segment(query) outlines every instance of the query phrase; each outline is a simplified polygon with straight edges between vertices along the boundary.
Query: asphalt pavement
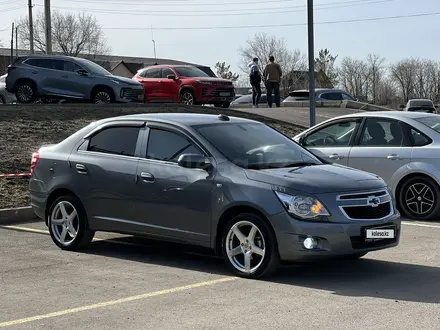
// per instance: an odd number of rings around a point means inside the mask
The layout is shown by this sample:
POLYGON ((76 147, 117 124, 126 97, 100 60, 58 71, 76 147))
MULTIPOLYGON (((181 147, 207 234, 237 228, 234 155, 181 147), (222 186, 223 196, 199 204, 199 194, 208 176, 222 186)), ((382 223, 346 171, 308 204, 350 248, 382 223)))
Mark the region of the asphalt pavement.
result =
POLYGON ((78 253, 62 251, 53 244, 42 222, 0 228, 0 328, 21 329, 216 329, 348 329, 438 329, 440 322, 440 223, 404 223, 400 246, 390 249, 371 253, 358 261, 304 264, 282 267, 277 274, 264 280, 247 280, 231 276, 222 260, 198 250, 117 235, 98 233, 98 240, 92 243, 88 249, 78 253))
MULTIPOLYGON (((270 117, 276 119, 281 120, 303 126, 309 127, 310 119, 309 112, 309 108, 289 107, 281 107, 279 108, 233 108, 231 109, 246 112, 270 117)), ((332 118, 343 115, 355 113, 360 110, 345 108, 339 108, 317 107, 316 110, 316 124, 332 118)))

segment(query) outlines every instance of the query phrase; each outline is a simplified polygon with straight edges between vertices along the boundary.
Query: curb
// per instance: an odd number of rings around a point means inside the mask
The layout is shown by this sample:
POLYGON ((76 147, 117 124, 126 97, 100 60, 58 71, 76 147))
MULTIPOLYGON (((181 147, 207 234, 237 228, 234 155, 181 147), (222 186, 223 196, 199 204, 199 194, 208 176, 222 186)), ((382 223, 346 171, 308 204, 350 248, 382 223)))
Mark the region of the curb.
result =
POLYGON ((22 223, 30 222, 35 221, 39 219, 35 214, 31 206, 26 207, 10 208, 4 209, 0 209, 0 225, 6 225, 22 223))

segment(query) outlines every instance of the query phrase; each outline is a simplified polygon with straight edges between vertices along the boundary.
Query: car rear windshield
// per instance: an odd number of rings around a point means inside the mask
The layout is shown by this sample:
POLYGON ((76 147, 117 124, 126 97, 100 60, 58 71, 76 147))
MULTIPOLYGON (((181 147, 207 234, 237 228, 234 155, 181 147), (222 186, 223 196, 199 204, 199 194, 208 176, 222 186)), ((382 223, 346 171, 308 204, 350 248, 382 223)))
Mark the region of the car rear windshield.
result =
POLYGON ((424 100, 414 100, 409 102, 409 108, 426 108, 430 109, 435 107, 434 106, 433 102, 424 100))
POLYGON ((174 67, 178 74, 184 77, 208 77, 210 76, 203 71, 195 67, 174 67))
POLYGON ((200 134, 220 152, 226 159, 243 168, 254 169, 278 168, 299 165, 305 163, 312 165, 318 165, 322 163, 318 158, 286 136, 264 124, 258 123, 220 123, 218 124, 211 124, 194 126, 194 129, 200 134))
POLYGON ((438 118, 438 114, 434 116, 425 117, 414 119, 417 121, 433 129, 439 133, 440 133, 440 118, 438 118))

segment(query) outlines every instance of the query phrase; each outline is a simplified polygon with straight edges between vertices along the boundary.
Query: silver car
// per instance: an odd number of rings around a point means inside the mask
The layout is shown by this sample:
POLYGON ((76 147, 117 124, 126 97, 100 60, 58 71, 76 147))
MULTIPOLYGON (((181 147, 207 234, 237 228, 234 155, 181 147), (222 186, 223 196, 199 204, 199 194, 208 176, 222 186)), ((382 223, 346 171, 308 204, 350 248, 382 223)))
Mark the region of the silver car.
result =
POLYGON ((316 155, 332 162, 377 174, 384 179, 390 187, 396 200, 398 209, 407 217, 418 220, 431 220, 440 217, 440 115, 418 112, 407 112, 385 111, 383 112, 366 112, 336 117, 321 123, 295 136, 294 140, 311 151, 316 155))
POLYGON ((0 104, 8 104, 16 102, 16 100, 15 95, 6 91, 6 85, 5 83, 7 74, 2 76, 0 76, 0 104))

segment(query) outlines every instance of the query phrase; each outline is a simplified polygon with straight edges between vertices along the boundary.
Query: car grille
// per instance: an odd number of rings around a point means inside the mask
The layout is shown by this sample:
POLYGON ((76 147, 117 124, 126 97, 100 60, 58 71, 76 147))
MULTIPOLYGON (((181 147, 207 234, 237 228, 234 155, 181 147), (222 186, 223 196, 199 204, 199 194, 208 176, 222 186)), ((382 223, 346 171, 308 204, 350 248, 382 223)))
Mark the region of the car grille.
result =
POLYGON ((144 94, 143 90, 137 89, 131 89, 125 88, 121 90, 121 98, 127 99, 135 101, 143 101, 144 95, 144 94))
POLYGON ((341 195, 337 197, 337 201, 341 204, 339 207, 343 214, 350 220, 377 220, 385 218, 392 215, 394 213, 393 202, 392 198, 387 190, 381 190, 372 192, 341 195))
POLYGON ((343 207, 344 210, 348 217, 352 219, 380 219, 385 217, 389 215, 391 210, 391 202, 386 202, 375 207, 369 206, 357 206, 343 207))
POLYGON ((361 227, 361 235, 357 236, 351 236, 350 239, 353 249, 357 249, 378 248, 383 247, 392 244, 396 243, 400 233, 400 229, 399 229, 393 224, 386 224, 379 226, 367 226, 361 227), (380 229, 391 229, 395 230, 395 237, 392 239, 366 239, 366 230, 371 228, 380 229))

